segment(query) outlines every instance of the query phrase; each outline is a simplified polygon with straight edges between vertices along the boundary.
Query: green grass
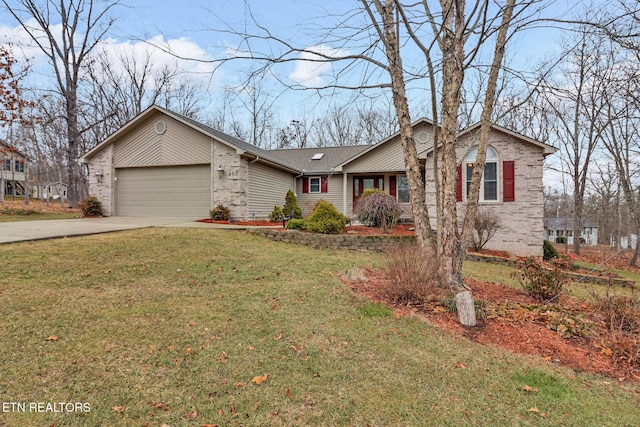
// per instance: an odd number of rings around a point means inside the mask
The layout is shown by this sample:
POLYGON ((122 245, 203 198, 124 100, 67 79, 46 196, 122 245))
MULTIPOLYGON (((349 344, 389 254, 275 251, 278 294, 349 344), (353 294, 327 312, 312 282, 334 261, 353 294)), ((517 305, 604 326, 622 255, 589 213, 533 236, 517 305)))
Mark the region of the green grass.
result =
POLYGON ((0 401, 5 402, 46 403, 77 402, 90 404, 90 412, 57 413, 17 412, 0 413, 0 426, 122 426, 141 425, 200 426, 208 423, 226 426, 352 425, 393 426, 490 426, 612 426, 635 425, 640 416, 638 389, 600 377, 576 373, 534 357, 521 357, 495 348, 481 346, 432 326, 418 317, 394 317, 382 306, 356 296, 337 279, 340 270, 381 263, 376 254, 314 249, 272 242, 237 231, 156 228, 75 238, 0 245, 3 273, 0 277, 0 401), (266 374, 266 380, 257 386, 251 379, 266 374))

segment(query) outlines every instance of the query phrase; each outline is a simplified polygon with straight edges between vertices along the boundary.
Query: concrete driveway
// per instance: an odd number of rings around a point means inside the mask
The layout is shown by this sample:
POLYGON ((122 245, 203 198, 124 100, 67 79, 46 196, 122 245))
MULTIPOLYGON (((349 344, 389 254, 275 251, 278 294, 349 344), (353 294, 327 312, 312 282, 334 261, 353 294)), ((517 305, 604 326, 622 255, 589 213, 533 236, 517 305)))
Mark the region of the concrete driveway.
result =
POLYGON ((141 228, 154 227, 182 227, 205 228, 247 228, 230 225, 218 225, 198 222, 184 218, 155 218, 133 217, 106 217, 104 218, 87 218, 54 220, 10 222, 0 223, 0 243, 6 243, 56 238, 71 236, 86 235, 141 228))

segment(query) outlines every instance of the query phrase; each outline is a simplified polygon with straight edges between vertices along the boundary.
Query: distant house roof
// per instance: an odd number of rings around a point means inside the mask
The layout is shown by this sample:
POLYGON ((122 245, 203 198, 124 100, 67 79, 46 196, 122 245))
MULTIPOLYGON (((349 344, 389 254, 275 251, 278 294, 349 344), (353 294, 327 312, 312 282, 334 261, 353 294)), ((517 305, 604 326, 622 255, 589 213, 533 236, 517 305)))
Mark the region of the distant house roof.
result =
POLYGON ((4 141, 0 140, 0 152, 4 151, 6 150, 10 152, 14 152, 28 160, 30 160, 30 159, 26 154, 19 150, 14 146, 9 144, 4 141))
MULTIPOLYGON (((559 230, 569 230, 573 229, 573 221, 574 221, 572 217, 557 217, 553 218, 544 218, 544 226, 546 229, 559 230)), ((589 219, 583 218, 581 221, 581 228, 598 228, 597 222, 589 219)))

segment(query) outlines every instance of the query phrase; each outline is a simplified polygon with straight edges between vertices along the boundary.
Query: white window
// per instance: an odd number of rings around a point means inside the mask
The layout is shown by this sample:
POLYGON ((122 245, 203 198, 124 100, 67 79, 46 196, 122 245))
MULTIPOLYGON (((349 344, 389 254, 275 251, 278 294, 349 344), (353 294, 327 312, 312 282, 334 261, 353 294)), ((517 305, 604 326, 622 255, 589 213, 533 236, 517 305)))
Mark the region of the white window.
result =
MULTIPOLYGON (((492 147, 487 147, 485 166, 480 189, 479 201, 498 201, 498 156, 496 151, 492 147)), ((466 170, 465 174, 466 180, 466 193, 468 198, 471 182, 473 169, 477 154, 477 146, 470 151, 465 160, 466 170)))
POLYGON ((312 177, 310 178, 309 179, 309 193, 320 193, 321 191, 321 178, 319 177, 312 177))
POLYGON ((397 178, 397 201, 400 203, 409 203, 409 191, 408 180, 406 175, 398 175, 397 178))

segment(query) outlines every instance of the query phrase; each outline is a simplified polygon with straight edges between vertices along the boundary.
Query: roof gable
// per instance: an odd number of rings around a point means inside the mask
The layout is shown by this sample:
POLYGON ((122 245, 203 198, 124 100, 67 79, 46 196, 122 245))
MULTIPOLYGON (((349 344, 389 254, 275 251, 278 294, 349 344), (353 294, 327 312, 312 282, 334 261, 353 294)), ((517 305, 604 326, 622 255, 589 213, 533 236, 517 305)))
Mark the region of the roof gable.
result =
MULTIPOLYGON (((137 126, 144 122, 158 112, 166 115, 191 128, 236 150, 237 154, 295 173, 309 174, 314 173, 330 173, 342 171, 346 166, 360 161, 372 169, 381 164, 382 158, 391 154, 396 157, 395 149, 389 149, 388 144, 399 143, 400 131, 373 145, 357 146, 323 147, 292 149, 266 150, 248 143, 183 115, 152 105, 81 157, 79 161, 86 163, 92 157, 111 144, 116 142, 135 130, 137 126), (318 153, 324 154, 315 160, 311 159, 318 153)), ((412 124, 416 132, 416 141, 419 158, 424 159, 428 153, 433 152, 432 137, 433 121, 422 118, 412 124)), ((534 145, 542 149, 545 156, 556 152, 556 148, 497 125, 492 125, 492 130, 504 133, 520 141, 534 145)), ((459 132, 458 137, 469 136, 480 128, 480 122, 459 132)), ((404 156, 398 155, 400 160, 392 165, 382 162, 387 166, 397 170, 404 165, 404 156)))
MULTIPOLYGON (((541 148, 545 156, 556 152, 557 148, 521 134, 514 131, 498 125, 492 123, 491 128, 494 131, 500 132, 529 144, 531 144, 541 148)), ((475 132, 479 131, 481 124, 479 121, 471 126, 459 132, 458 137, 466 136, 475 132)))
POLYGON ((158 112, 164 114, 193 129, 236 150, 237 154, 242 155, 247 155, 257 160, 270 163, 293 172, 299 172, 270 155, 269 151, 262 149, 225 133, 203 124, 185 116, 162 108, 156 105, 152 105, 92 149, 80 157, 80 163, 86 163, 92 157, 108 146, 116 142, 131 132, 135 131, 138 125, 144 122, 158 112))

